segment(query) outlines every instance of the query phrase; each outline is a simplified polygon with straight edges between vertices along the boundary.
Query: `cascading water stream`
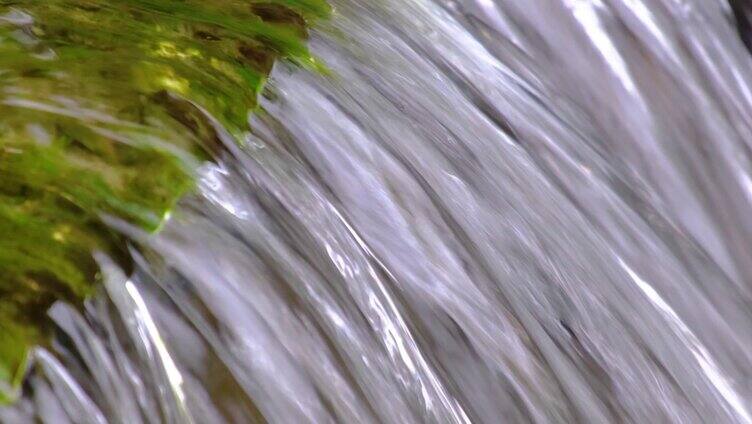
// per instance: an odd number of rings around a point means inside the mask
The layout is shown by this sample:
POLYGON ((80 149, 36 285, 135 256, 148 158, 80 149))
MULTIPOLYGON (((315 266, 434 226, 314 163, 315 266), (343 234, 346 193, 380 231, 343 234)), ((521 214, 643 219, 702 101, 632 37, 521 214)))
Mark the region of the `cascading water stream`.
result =
POLYGON ((744 45, 747 3, 721 0, 330 0, 333 14, 312 29, 308 47, 330 71, 321 73, 278 61, 240 145, 234 132, 208 112, 202 117, 216 141, 213 161, 198 168, 198 190, 184 197, 157 235, 113 214, 103 220, 129 240, 132 274, 104 253, 95 255, 105 286, 80 309, 58 301, 49 312, 56 329, 53 345, 35 350, 20 400, 0 410, 2 423, 222 423, 226 422, 325 423, 524 423, 605 422, 752 423, 752 225, 748 217, 752 207, 752 57, 744 45))

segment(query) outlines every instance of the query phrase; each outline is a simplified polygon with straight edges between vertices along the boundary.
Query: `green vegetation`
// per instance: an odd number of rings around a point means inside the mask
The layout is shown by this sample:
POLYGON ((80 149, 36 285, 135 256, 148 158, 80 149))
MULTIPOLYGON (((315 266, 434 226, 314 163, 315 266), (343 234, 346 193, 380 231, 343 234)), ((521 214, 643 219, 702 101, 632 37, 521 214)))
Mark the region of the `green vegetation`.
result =
POLYGON ((100 275, 91 253, 102 250, 129 268, 123 237, 101 223, 102 214, 114 215, 150 231, 157 231, 181 196, 193 188, 193 169, 217 147, 216 135, 207 113, 239 139, 246 126, 247 113, 256 106, 256 99, 276 58, 286 58, 304 66, 317 66, 305 47, 307 21, 326 16, 330 10, 322 0, 0 0, 0 403, 14 400, 31 345, 45 344, 49 327, 45 312, 56 299, 78 304, 93 292, 100 275))

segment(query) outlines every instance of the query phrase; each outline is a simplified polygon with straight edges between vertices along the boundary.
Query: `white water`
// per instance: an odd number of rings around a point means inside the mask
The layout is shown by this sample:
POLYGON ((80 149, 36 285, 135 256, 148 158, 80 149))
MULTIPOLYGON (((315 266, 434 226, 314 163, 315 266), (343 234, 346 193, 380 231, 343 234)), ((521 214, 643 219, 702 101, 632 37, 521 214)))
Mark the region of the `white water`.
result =
POLYGON ((721 0, 334 0, 335 16, 312 35, 311 48, 332 70, 330 77, 278 65, 245 149, 228 142, 219 164, 202 169, 201 194, 185 201, 159 237, 148 238, 115 221, 111 223, 138 240, 139 271, 129 278, 102 257, 107 289, 80 314, 62 303, 50 312, 61 329, 53 352, 39 350, 21 403, 0 413, 2 423, 222 423, 226 422, 321 423, 549 423, 600 422, 752 423, 752 61, 735 28, 730 8, 721 0))

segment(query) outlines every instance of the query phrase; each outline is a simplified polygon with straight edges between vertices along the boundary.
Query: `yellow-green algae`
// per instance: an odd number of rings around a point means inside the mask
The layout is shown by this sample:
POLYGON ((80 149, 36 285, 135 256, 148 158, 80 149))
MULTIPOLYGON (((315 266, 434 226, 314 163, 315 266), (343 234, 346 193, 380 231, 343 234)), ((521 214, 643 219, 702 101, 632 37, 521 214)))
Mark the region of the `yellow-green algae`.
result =
POLYGON ((46 343, 49 328, 45 311, 58 299, 78 304, 92 293, 100 276, 91 252, 102 251, 129 267, 122 236, 108 229, 101 221, 103 214, 114 215, 150 231, 156 231, 180 197, 193 187, 192 174, 196 163, 206 158, 203 149, 211 149, 213 133, 198 106, 210 114, 234 135, 240 135, 275 59, 284 57, 305 65, 315 65, 305 46, 307 22, 330 13, 324 0, 0 0, 0 403, 15 399, 30 347, 46 343))

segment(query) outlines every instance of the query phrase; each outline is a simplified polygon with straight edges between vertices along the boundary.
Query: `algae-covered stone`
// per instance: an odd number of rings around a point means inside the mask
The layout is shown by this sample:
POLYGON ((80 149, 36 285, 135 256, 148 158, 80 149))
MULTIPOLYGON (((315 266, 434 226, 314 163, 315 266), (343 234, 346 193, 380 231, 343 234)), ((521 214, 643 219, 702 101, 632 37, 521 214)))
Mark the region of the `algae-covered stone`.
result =
POLYGON ((49 330, 45 312, 57 299, 77 304, 91 294, 100 276, 91 252, 102 251, 129 267, 123 237, 107 228, 101 221, 103 214, 114 215, 150 231, 156 231, 182 195, 193 188, 192 171, 204 157, 214 133, 203 116, 208 113, 234 135, 240 135, 275 59, 285 57, 307 66, 315 64, 305 48, 306 22, 329 13, 325 2, 318 0, 283 0, 259 2, 243 0, 0 0, 0 403, 13 399, 23 374, 30 346, 44 344, 49 330))

